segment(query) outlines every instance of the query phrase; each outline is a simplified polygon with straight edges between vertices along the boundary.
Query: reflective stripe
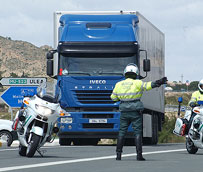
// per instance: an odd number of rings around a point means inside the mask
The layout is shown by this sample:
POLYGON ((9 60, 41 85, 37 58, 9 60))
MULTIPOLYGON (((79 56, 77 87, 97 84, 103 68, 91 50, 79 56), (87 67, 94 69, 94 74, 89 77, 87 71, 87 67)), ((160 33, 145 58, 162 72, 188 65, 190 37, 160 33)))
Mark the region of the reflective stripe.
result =
POLYGON ((191 100, 196 100, 196 98, 194 97, 192 97, 191 100))
POLYGON ((144 91, 148 90, 147 89, 147 83, 145 83, 145 90, 144 91))
POLYGON ((146 89, 146 83, 144 83, 143 86, 143 91, 147 90, 146 89))
POLYGON ((142 92, 147 91, 151 89, 151 82, 142 82, 141 88, 140 88, 142 92), (150 84, 149 86, 147 85, 150 84))
POLYGON ((128 78, 125 80, 121 81, 116 84, 114 89, 111 95, 111 98, 113 101, 118 100, 127 101, 131 101, 139 99, 142 97, 144 91, 148 91, 148 90, 152 89, 151 84, 151 82, 144 82, 140 80, 135 80, 128 78))
POLYGON ((192 97, 188 104, 191 104, 192 102, 196 104, 197 98, 193 97, 192 97))
POLYGON ((199 91, 195 91, 192 95, 190 100, 188 104, 189 104, 190 107, 191 102, 194 102, 196 105, 198 100, 199 101, 203 100, 203 93, 202 95, 199 91))
POLYGON ((143 89, 144 86, 144 83, 143 81, 140 89, 143 91, 144 87, 143 89))
POLYGON ((118 101, 120 99, 116 98, 112 98, 113 101, 118 101))
POLYGON ((119 99, 116 93, 112 93, 111 96, 110 96, 113 101, 119 101, 119 99))
POLYGON ((135 101, 139 101, 141 99, 139 98, 135 99, 121 99, 119 100, 124 102, 127 101, 125 102, 129 101, 133 101, 131 102, 135 101))
POLYGON ((113 92, 112 94, 118 96, 116 95, 118 94, 113 92))
POLYGON ((135 93, 118 93, 117 96, 123 96, 134 95, 138 95, 144 93, 142 92, 139 92, 135 93))

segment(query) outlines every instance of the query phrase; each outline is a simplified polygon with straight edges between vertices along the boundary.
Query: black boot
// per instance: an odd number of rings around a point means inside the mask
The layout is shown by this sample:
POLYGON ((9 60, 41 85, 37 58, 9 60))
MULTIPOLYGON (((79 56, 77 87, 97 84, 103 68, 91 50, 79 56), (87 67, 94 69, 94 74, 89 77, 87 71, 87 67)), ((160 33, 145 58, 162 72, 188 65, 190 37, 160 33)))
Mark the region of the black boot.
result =
POLYGON ((124 143, 124 139, 125 141, 124 137, 120 136, 118 136, 117 143, 116 151, 117 155, 116 160, 121 160, 121 156, 124 143))
POLYGON ((145 160, 142 155, 142 135, 136 135, 135 140, 137 155, 137 160, 140 161, 145 161, 145 160))
POLYGON ((121 152, 117 152, 117 155, 116 160, 121 160, 121 155, 122 153, 121 152))

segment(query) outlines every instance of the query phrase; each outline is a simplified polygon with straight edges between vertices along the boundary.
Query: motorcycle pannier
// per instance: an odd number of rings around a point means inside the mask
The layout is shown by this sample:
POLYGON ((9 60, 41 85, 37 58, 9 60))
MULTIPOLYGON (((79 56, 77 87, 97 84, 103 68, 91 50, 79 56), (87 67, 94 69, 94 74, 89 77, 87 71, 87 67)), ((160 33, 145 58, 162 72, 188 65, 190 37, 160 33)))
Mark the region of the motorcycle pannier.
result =
POLYGON ((187 119, 177 118, 175 125, 175 130, 174 128, 173 133, 179 136, 184 136, 185 135, 186 127, 187 127, 185 121, 187 119))

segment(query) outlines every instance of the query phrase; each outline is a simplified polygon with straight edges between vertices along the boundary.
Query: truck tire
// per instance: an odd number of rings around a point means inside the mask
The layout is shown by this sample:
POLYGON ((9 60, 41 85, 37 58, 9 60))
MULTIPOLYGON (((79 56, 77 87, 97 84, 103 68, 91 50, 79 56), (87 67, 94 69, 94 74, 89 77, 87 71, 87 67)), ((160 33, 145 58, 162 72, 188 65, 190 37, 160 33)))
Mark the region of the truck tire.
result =
POLYGON ((20 144, 19 147, 19 155, 22 156, 26 156, 27 147, 23 146, 20 144))
POLYGON ((99 140, 100 139, 88 138, 80 138, 76 139, 73 139, 73 144, 76 145, 91 145, 96 146, 98 144, 99 140))
POLYGON ((151 144, 154 145, 158 143, 158 115, 154 114, 152 116, 152 135, 151 144))
POLYGON ((62 146, 66 146, 71 145, 72 140, 71 139, 63 138, 59 138, 59 144, 62 146))
POLYGON ((85 138, 83 139, 82 140, 82 145, 91 145, 96 146, 98 144, 99 140, 100 139, 90 138, 85 138))
POLYGON ((90 145, 97 146, 99 141, 101 140, 99 139, 92 139, 87 143, 90 145))
POLYGON ((32 133, 32 137, 30 143, 28 145, 26 155, 28 157, 33 157, 38 147, 40 142, 41 136, 36 135, 35 133, 32 133))

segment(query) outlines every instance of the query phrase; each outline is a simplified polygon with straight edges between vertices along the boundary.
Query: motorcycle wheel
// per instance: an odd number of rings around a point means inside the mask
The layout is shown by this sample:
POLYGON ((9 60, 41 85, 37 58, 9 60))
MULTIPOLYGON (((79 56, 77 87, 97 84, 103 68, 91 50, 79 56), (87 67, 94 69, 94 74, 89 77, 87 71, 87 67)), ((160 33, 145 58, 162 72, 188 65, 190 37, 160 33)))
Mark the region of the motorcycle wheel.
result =
POLYGON ((26 155, 28 157, 33 157, 39 145, 41 137, 37 135, 34 133, 32 133, 32 137, 30 143, 29 143, 27 148, 26 155))
POLYGON ((198 150, 198 148, 194 146, 194 144, 190 138, 188 137, 186 140, 186 148, 189 154, 196 154, 196 153, 198 150))
POLYGON ((19 147, 19 155, 22 156, 26 156, 27 147, 23 146, 20 144, 19 147))

